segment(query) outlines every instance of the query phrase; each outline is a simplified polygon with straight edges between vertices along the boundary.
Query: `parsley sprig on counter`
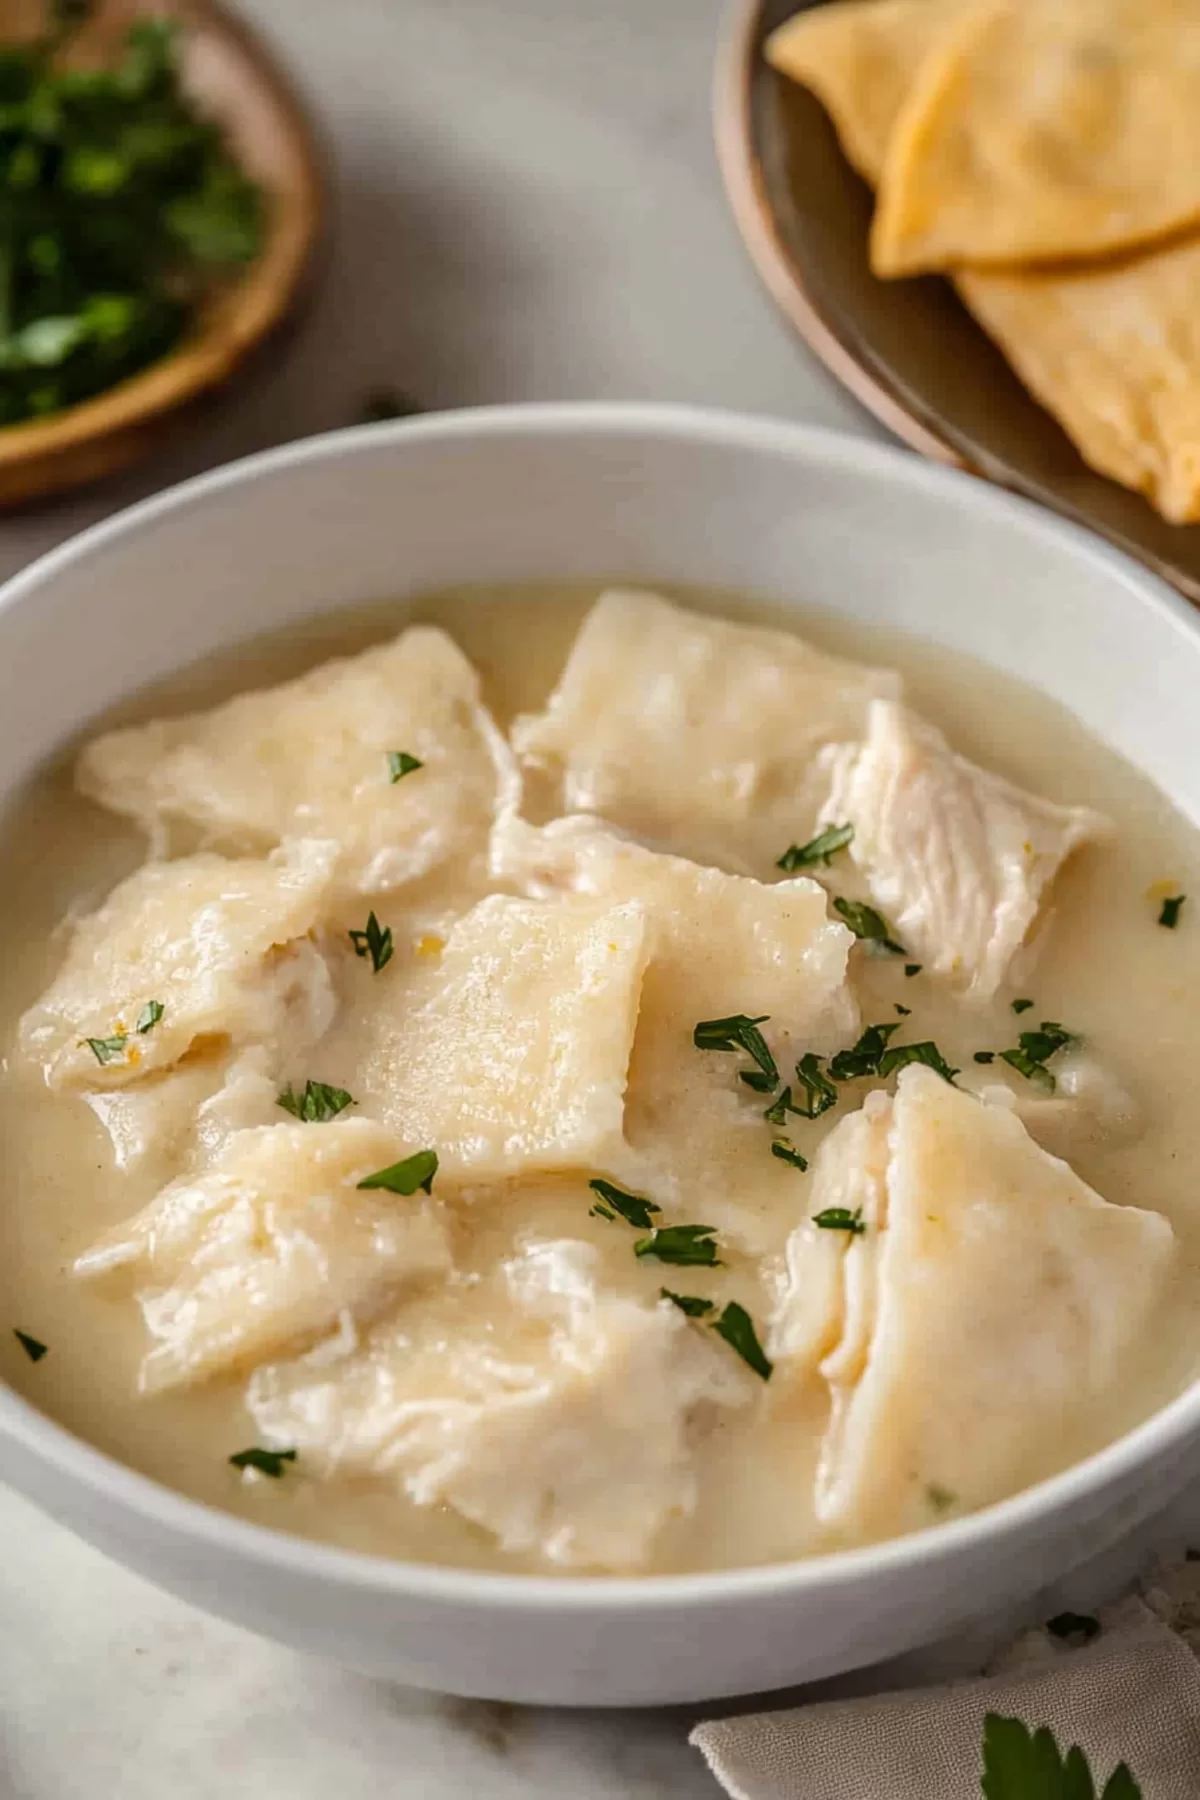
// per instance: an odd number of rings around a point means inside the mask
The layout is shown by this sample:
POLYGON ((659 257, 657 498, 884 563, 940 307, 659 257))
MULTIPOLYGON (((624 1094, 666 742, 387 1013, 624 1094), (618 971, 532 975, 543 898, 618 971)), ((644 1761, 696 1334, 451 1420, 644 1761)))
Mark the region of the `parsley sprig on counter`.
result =
POLYGON ((1112 1772, 1102 1790, 1098 1789, 1086 1756, 1078 1746, 1072 1746, 1063 1754, 1048 1726, 1034 1731, 1017 1719, 990 1713, 985 1717, 981 1787, 984 1800, 1142 1800, 1142 1791, 1124 1762, 1112 1772))
POLYGON ((219 126, 204 116, 183 90, 179 77, 177 27, 167 19, 143 18, 131 25, 119 54, 105 65, 77 64, 65 55, 91 8, 77 0, 57 0, 38 39, 0 46, 0 426, 41 417, 99 394, 163 356, 179 342, 215 281, 256 257, 263 239, 263 195, 230 154, 219 126))

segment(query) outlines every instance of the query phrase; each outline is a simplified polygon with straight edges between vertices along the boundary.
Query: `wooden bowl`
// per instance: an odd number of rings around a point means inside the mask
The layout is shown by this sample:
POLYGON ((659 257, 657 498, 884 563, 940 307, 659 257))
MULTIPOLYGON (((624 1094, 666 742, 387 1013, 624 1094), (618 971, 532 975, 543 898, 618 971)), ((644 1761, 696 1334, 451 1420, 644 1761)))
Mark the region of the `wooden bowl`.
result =
POLYGON ((941 278, 883 282, 871 275, 866 251, 873 196, 842 154, 831 121, 815 97, 771 68, 761 54, 766 35, 800 8, 801 0, 739 0, 718 59, 714 94, 718 156, 739 229, 756 267, 787 320, 848 390, 900 438, 922 453, 1033 498, 1097 532, 1154 570, 1195 601, 1200 599, 1200 526, 1169 525, 1141 497, 1089 469, 1055 420, 1026 391, 994 345, 941 278))
MULTIPOLYGON (((313 134, 291 87, 251 32, 208 0, 103 0, 79 45, 81 57, 103 51, 140 15, 170 16, 182 22, 183 78, 190 95, 224 126, 236 156, 268 194, 267 233, 262 251, 241 277, 216 291, 188 336, 170 354, 98 396, 45 419, 0 428, 0 506, 9 507, 113 473, 147 454, 176 422, 181 409, 227 381, 285 318, 302 292, 318 237, 322 208, 321 181, 313 134)), ((21 36, 45 15, 42 0, 9 0, 4 9, 4 36, 21 36)))

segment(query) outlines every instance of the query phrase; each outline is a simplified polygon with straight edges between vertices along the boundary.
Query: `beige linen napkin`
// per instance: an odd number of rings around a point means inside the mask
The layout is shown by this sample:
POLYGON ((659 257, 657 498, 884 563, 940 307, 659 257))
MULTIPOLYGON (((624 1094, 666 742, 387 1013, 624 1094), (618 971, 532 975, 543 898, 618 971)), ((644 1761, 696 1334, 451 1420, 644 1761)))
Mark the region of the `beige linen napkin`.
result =
POLYGON ((1085 1750, 1100 1794, 1114 1767, 1124 1760, 1140 1787, 1143 1800, 1200 1800, 1200 1563, 1189 1562, 1154 1577, 1141 1597, 1128 1598, 1100 1614, 1101 1632, 1089 1645, 1075 1645, 1039 1631, 1028 1634, 984 1676, 952 1685, 704 1723, 691 1736, 733 1800, 979 1800, 984 1717, 989 1711, 1018 1718, 1031 1728, 1050 1726, 1063 1750, 1076 1742, 1085 1750))

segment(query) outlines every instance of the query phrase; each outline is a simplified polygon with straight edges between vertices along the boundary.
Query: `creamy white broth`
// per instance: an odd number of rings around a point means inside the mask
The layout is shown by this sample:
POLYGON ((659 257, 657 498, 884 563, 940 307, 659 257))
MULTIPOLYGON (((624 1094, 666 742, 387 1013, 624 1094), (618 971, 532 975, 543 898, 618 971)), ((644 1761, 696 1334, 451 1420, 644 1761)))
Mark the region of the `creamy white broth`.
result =
MULTIPOLYGON (((967 1009, 941 983, 855 951, 852 970, 865 1023, 908 1006, 902 1038, 934 1040, 974 1087, 995 1073, 972 1063, 975 1050, 1012 1045, 1021 1027, 1054 1018, 1079 1033, 1133 1098, 1135 1121, 1123 1133, 1072 1125, 1069 1161, 1105 1199, 1162 1212, 1179 1237, 1172 1291, 1107 1405, 1102 1431, 1065 1420, 1032 1476, 1067 1464, 1148 1413, 1193 1377, 1199 1344, 1200 1217, 1193 1172, 1200 1157, 1200 1117, 1191 1062, 1192 998, 1200 971, 1200 912, 1169 932, 1155 923, 1163 892, 1200 893, 1200 839, 1150 784, 1044 697, 967 659, 903 637, 784 607, 688 592, 687 605, 796 631, 836 653, 900 669, 910 706, 943 729, 959 752, 1048 798, 1100 808, 1117 826, 1112 844, 1085 846, 1055 883, 1033 970, 1019 985, 1036 1006, 1016 1021, 1008 987, 990 1007, 967 1009)), ((236 1380, 146 1397, 136 1386, 147 1337, 129 1293, 77 1280, 71 1264, 108 1227, 136 1211, 179 1171, 180 1153, 169 1150, 126 1173, 115 1169, 109 1139, 82 1099, 49 1092, 11 1054, 16 1019, 48 985, 62 956, 62 920, 88 911, 145 856, 142 835, 73 793, 70 756, 35 780, 5 818, 0 1016, 7 1052, 0 1092, 0 1134, 9 1179, 0 1250, 3 1317, 51 1347, 36 1365, 10 1340, 4 1375, 37 1405, 114 1456, 198 1498, 281 1528, 383 1554, 482 1567, 546 1568, 541 1558, 500 1552, 490 1534, 446 1507, 418 1508, 377 1480, 315 1482, 299 1466, 280 1481, 244 1479, 228 1466, 229 1453, 259 1440, 236 1380)), ((485 700, 501 725, 545 702, 595 589, 495 590, 434 595, 417 603, 330 615, 216 658, 139 697, 104 726, 198 708, 388 637, 411 619, 442 624, 482 672, 485 700)), ((821 1382, 772 1382, 767 1403, 727 1412, 697 1448, 699 1505, 661 1531, 648 1570, 719 1567, 793 1557, 840 1540, 816 1523, 810 1495, 829 1398, 821 1382)), ((812 1175, 794 1172, 795 1209, 760 1221, 764 1269, 745 1256, 716 1271, 635 1262, 627 1230, 590 1217, 586 1176, 555 1176, 466 1195, 455 1203, 455 1253, 462 1267, 485 1278, 524 1227, 593 1244, 612 1287, 649 1301, 661 1286, 741 1301, 760 1323, 770 1306, 770 1263, 807 1209, 812 1175)), ((389 902, 400 960, 476 898, 480 889, 436 874, 389 902)), ((355 1087, 363 1026, 346 1004, 328 1037, 295 1073, 355 1087)), ((832 1114, 788 1127, 808 1155, 865 1089, 859 1084, 832 1114)), ((411 1330, 432 1339, 448 1328, 437 1292, 411 1303, 411 1330)), ((334 973, 344 998, 361 970, 347 951, 334 973)))

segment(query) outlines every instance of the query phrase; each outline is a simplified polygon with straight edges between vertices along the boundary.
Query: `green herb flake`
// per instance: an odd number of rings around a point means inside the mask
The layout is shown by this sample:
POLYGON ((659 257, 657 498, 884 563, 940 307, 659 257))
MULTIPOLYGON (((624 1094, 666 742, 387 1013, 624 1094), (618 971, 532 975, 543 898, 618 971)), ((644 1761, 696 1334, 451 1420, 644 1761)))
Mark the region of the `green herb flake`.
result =
POLYGON ((14 1329, 14 1335, 17 1340, 31 1361, 37 1364, 48 1352, 48 1346, 19 1329, 14 1329))
POLYGON ((814 1053, 805 1053, 795 1067, 796 1082, 804 1089, 805 1098, 803 1103, 793 1102, 790 1110, 812 1121, 837 1104, 839 1096, 836 1085, 821 1069, 822 1058, 814 1053))
POLYGON ((904 970, 904 974, 906 978, 910 978, 914 977, 922 972, 923 965, 916 963, 906 963, 904 970))
POLYGON ((231 1455, 228 1460, 231 1465, 240 1470, 252 1469, 272 1479, 279 1479, 285 1474, 285 1465, 297 1461, 297 1450, 291 1449, 277 1451, 255 1446, 231 1455))
POLYGON ((1085 1615, 1069 1611, 1065 1611, 1046 1621, 1045 1629, 1054 1637, 1064 1641, 1075 1639, 1087 1642, 1099 1635, 1101 1628, 1099 1620, 1091 1615, 1085 1615))
POLYGON ((661 1208, 648 1199, 630 1194, 603 1179, 589 1180, 589 1187, 601 1202, 611 1209, 610 1218, 615 1212, 630 1225, 641 1230, 653 1230, 653 1215, 661 1212, 661 1208))
MULTIPOLYGON (((1048 1726, 1033 1731, 1018 1719, 990 1713, 985 1716, 982 1752, 981 1790, 985 1800, 1095 1800, 1097 1789, 1087 1758, 1078 1746, 1071 1746, 1064 1756, 1048 1726)), ((1142 1800, 1142 1791, 1124 1762, 1113 1771, 1100 1796, 1100 1800, 1142 1800)))
POLYGON ((694 1028, 693 1043, 696 1048, 704 1051, 742 1052, 750 1056, 761 1075, 762 1081, 744 1072, 743 1079, 762 1092, 770 1091, 778 1084, 779 1076, 777 1065, 758 1027, 768 1021, 768 1015, 752 1018, 745 1015, 733 1015, 728 1017, 698 1022, 694 1028))
POLYGON ((764 1352, 749 1313, 738 1302, 729 1302, 711 1328, 720 1335, 751 1369, 765 1381, 769 1380, 773 1371, 773 1365, 764 1352))
POLYGON ((387 753, 387 761, 390 783, 394 785, 407 775, 424 767, 424 763, 406 751, 392 751, 387 753))
POLYGON ((146 1005, 137 1019, 135 1028, 138 1034, 143 1034, 154 1028, 161 1020, 164 1015, 165 1007, 163 1003, 157 1000, 151 1000, 146 1005))
POLYGON ((899 1003, 893 1003, 895 1012, 902 1017, 911 1016, 911 1009, 899 1003))
POLYGON ((715 1310, 714 1303, 710 1300, 702 1297, 679 1294, 662 1286, 659 1291, 661 1298, 671 1302, 689 1317, 696 1318, 703 1317, 715 1310))
POLYGON ((808 1160, 786 1139, 774 1139, 771 1145, 771 1153, 778 1159, 803 1172, 808 1169, 808 1160))
POLYGON ((615 1222, 616 1218, 616 1214, 600 1203, 596 1203, 589 1210, 589 1216, 597 1217, 609 1222, 615 1222))
POLYGON ((276 1104, 303 1122, 328 1122, 356 1103, 347 1091, 324 1083, 308 1080, 300 1093, 295 1092, 290 1083, 277 1097, 276 1104))
POLYGON ((1055 1021, 1042 1021, 1040 1029, 1020 1033, 1017 1048, 999 1052, 1001 1059, 1023 1076, 1050 1094, 1056 1090, 1056 1076, 1044 1065, 1058 1052, 1079 1040, 1055 1021))
POLYGON ((995 1061, 996 1053, 992 1051, 982 1051, 974 1053, 973 1059, 975 1063, 983 1065, 990 1065, 995 1061))
POLYGON ((634 1245, 635 1253, 639 1258, 652 1258, 661 1262, 683 1266, 720 1266, 715 1239, 716 1228, 705 1225, 689 1225, 660 1227, 634 1245))
POLYGON ((1158 919, 1158 924, 1168 929, 1175 929, 1178 924, 1182 908, 1188 896, 1181 894, 1177 896, 1164 899, 1158 919))
POLYGON ((866 1226, 862 1219, 862 1207, 852 1210, 844 1207, 830 1207, 813 1216, 812 1222, 820 1229, 845 1231, 853 1235, 865 1234, 866 1226))
POLYGON ((899 1070, 912 1064, 920 1064, 930 1068, 952 1085, 959 1070, 951 1067, 932 1040, 895 1046, 886 1050, 880 1060, 879 1071, 880 1077, 886 1079, 899 1070))
POLYGON ((931 1483, 926 1486, 926 1498, 932 1510, 938 1514, 943 1514, 951 1509, 956 1503, 956 1497, 953 1492, 935 1483, 931 1483))
POLYGON ((108 1065, 123 1058, 127 1042, 127 1034, 119 1033, 107 1038, 95 1038, 89 1037, 84 1040, 100 1064, 108 1065))
POLYGON ((1031 1009, 1035 1003, 1031 998, 1016 998, 1011 1003, 1011 1009, 1013 1013, 1019 1015, 1031 1009))
POLYGON ((438 1167, 438 1156, 435 1150, 421 1150, 394 1164, 375 1172, 357 1183, 359 1190, 383 1189, 405 1197, 410 1197, 420 1190, 430 1195, 434 1177, 438 1167))
POLYGON ((778 860, 776 866, 785 873, 793 873, 801 869, 819 866, 828 867, 834 854, 849 845, 854 835, 854 828, 851 823, 838 826, 831 826, 802 846, 790 846, 778 860))
POLYGON ((900 1027, 897 1021, 887 1023, 868 1025, 853 1048, 836 1053, 830 1063, 830 1073, 836 1081, 841 1082, 879 1074, 881 1061, 887 1049, 889 1039, 900 1027))
POLYGON ((880 913, 865 903, 849 900, 842 897, 834 897, 833 908, 857 937, 878 953, 894 955, 903 957, 906 953, 903 947, 892 937, 889 925, 880 913))
POLYGON ((799 1110, 793 1105, 792 1088, 788 1085, 781 1092, 775 1101, 765 1109, 763 1116, 770 1123, 781 1127, 785 1122, 787 1113, 799 1110))
POLYGON ((374 973, 378 973, 391 960, 394 953, 392 927, 381 928, 373 909, 369 914, 366 927, 361 930, 351 930, 348 935, 358 957, 370 957, 374 973))

